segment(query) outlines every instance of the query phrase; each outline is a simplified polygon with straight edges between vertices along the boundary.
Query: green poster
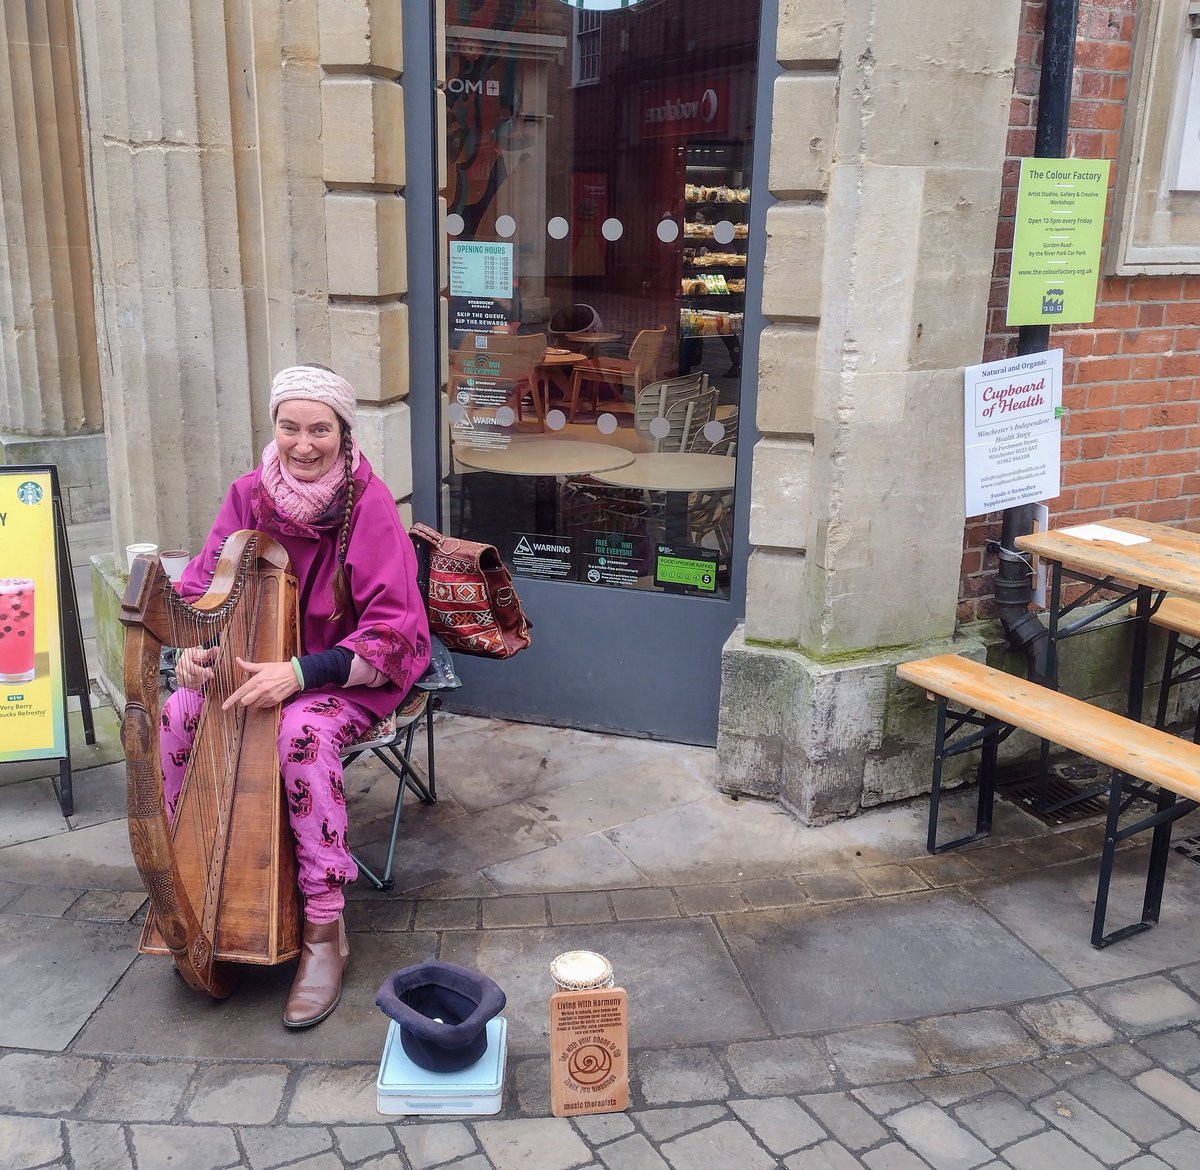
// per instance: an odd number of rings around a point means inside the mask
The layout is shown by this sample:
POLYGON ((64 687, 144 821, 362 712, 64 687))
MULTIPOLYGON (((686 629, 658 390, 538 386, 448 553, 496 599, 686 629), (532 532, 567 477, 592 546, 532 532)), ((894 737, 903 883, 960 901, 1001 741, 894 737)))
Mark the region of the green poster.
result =
POLYGON ((1010 325, 1088 323, 1094 319, 1110 161, 1104 160, 1038 158, 1023 158, 1021 164, 1006 322, 1010 325))

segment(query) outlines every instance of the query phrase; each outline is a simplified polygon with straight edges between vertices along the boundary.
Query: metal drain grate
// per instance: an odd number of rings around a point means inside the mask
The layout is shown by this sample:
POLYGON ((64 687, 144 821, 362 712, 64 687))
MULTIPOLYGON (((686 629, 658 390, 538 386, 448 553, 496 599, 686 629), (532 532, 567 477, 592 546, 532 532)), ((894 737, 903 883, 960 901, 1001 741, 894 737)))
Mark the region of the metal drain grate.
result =
POLYGON ((1054 826, 1081 821, 1106 813, 1108 805, 1106 794, 1083 796, 1090 789, 1103 782, 1106 770, 1087 761, 1076 764, 1060 764, 1052 767, 1046 784, 1046 804, 1054 811, 1042 812, 1038 810, 1039 779, 1036 774, 1011 780, 996 790, 998 796, 1020 807, 1046 824, 1054 826), (1065 802, 1071 802, 1060 808, 1053 807, 1065 802))
POLYGON ((1175 850, 1194 863, 1200 864, 1200 836, 1194 836, 1177 841, 1174 846, 1175 850))

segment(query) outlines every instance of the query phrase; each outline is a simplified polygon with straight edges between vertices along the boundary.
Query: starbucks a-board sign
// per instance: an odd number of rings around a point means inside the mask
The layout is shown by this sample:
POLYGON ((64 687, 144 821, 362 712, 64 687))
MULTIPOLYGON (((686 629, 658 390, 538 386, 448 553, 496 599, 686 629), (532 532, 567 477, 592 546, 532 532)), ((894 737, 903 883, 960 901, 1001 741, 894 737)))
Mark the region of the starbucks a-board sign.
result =
POLYGON ((59 761, 59 802, 64 817, 73 813, 67 706, 68 696, 78 696, 86 743, 96 742, 88 693, 89 685, 57 473, 53 465, 0 467, 0 763, 52 758, 59 761))
POLYGON ((1012 325, 1087 323, 1094 320, 1110 163, 1106 160, 1039 158, 1023 158, 1021 166, 1015 221, 1006 323, 1012 325))
POLYGON ((57 550, 52 475, 46 470, 0 468, 0 762, 66 756, 66 746, 63 656, 59 615, 57 550))

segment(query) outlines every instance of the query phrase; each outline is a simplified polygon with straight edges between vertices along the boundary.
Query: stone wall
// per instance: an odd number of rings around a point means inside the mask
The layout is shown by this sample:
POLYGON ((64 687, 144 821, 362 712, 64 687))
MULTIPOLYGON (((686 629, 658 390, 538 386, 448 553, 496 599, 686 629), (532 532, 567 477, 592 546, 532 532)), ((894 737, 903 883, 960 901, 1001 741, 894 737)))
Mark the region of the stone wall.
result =
MULTIPOLYGON (((1200 275, 1104 276, 1100 283, 1094 322, 1053 328, 1050 344, 1064 353, 1062 491, 1049 504, 1055 526, 1096 521, 1119 515, 1166 523, 1200 522, 1200 275)), ((1115 160, 1109 182, 1115 193, 1119 183, 1118 160, 1130 96, 1136 21, 1134 0, 1080 0, 1068 156, 1115 160)), ((1044 8, 1042 0, 1024 0, 1000 211, 995 242, 995 265, 988 334, 980 361, 996 360, 1016 353, 1016 330, 1004 324, 1020 158, 1033 152, 1044 8)), ((959 620, 990 619, 995 613, 992 589, 998 559, 986 546, 1000 535, 1001 514, 972 518, 968 524, 961 568, 959 620)), ((1114 249, 1111 199, 1105 231, 1109 258, 1114 249)))
POLYGON ((812 822, 927 787, 929 771, 917 762, 921 735, 895 734, 893 663, 943 649, 954 634, 963 517, 961 366, 978 361, 983 339, 1020 2, 938 4, 935 19, 918 19, 910 6, 843 0, 783 0, 776 55, 786 72, 776 81, 770 188, 779 201, 769 212, 764 312, 771 322, 762 339, 759 443, 755 450, 746 621, 725 649, 718 754, 724 788, 774 798, 812 822))

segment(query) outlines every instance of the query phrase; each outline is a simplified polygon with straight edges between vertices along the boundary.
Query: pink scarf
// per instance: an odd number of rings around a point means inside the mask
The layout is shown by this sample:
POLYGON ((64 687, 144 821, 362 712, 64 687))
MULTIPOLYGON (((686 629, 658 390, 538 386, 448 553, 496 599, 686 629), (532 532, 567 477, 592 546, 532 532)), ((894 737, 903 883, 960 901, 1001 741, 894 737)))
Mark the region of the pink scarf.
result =
MULTIPOLYGON (((276 442, 272 441, 262 451, 262 482, 280 511, 292 520, 310 525, 325 515, 345 483, 346 473, 344 458, 339 457, 328 471, 316 481, 302 481, 297 479, 282 466, 276 442)), ((359 466, 360 452, 356 441, 352 438, 352 472, 359 466)))

